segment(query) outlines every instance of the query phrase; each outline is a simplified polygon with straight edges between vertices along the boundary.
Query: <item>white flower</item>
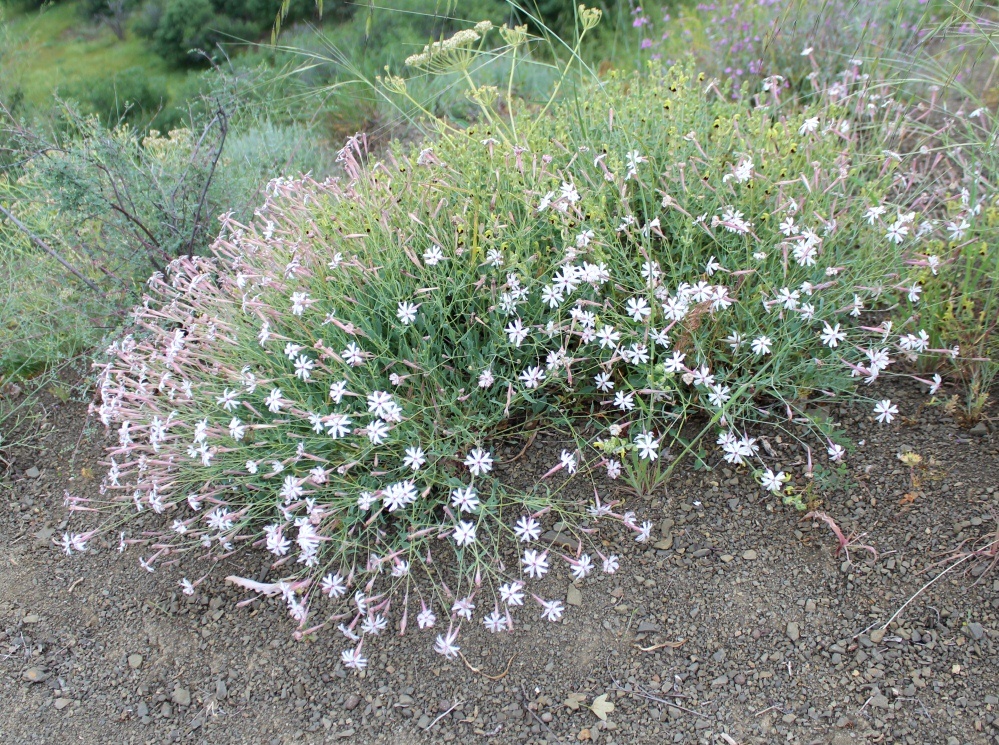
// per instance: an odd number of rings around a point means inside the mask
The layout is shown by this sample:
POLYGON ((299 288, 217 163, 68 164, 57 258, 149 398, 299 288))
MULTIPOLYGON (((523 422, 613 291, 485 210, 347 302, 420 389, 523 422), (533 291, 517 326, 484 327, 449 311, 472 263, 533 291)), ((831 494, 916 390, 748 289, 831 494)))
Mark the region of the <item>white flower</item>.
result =
POLYGON ((845 450, 840 444, 833 443, 827 448, 827 452, 830 458, 833 462, 841 462, 845 455, 845 450))
POLYGON ((523 566, 523 572, 529 576, 539 579, 547 573, 549 569, 547 557, 547 552, 539 552, 533 549, 526 549, 521 562, 523 566))
POLYGON ((898 410, 897 406, 893 405, 889 398, 877 403, 874 408, 874 412, 877 416, 877 420, 882 423, 889 423, 893 420, 894 416, 898 414, 898 410))
POLYGON ((932 380, 933 381, 929 389, 928 394, 934 396, 939 389, 942 383, 942 377, 938 374, 934 374, 932 380))
POLYGON ((760 476, 762 486, 769 491, 773 493, 778 493, 782 488, 783 482, 787 479, 786 475, 782 470, 775 474, 769 467, 760 476))
POLYGON ((831 348, 837 347, 839 343, 845 340, 846 336, 845 332, 840 330, 840 324, 836 322, 835 326, 831 326, 826 322, 824 322, 824 328, 820 334, 820 338, 823 344, 831 348))
POLYGON ((389 431, 388 425, 383 421, 379 419, 375 419, 366 426, 366 433, 371 443, 377 445, 382 443, 388 435, 389 431))
POLYGON ((609 392, 613 390, 614 386, 610 373, 603 372, 597 374, 594 378, 594 382, 598 390, 602 392, 609 392))
POLYGON ((448 658, 455 658, 460 650, 460 647, 454 643, 457 640, 458 630, 448 631, 447 635, 438 635, 435 642, 434 651, 448 658))
POLYGON ((426 463, 426 458, 423 450, 418 446, 413 446, 406 449, 406 455, 404 459, 404 465, 415 471, 420 469, 420 467, 426 463))
POLYGON ((237 418, 233 416, 228 426, 230 435, 234 440, 239 441, 244 437, 246 430, 245 425, 237 418))
POLYGON ((478 386, 481 388, 488 388, 492 386, 495 381, 495 379, 490 369, 486 369, 481 372, 478 378, 478 386))
POLYGON ((799 136, 814 132, 818 129, 819 123, 818 117, 812 117, 805 119, 798 131, 799 136))
POLYGON ((340 404, 346 391, 347 383, 343 380, 332 383, 330 386, 329 394, 331 399, 334 404, 340 404))
POLYGON ((537 389, 546 376, 544 372, 540 367, 534 366, 530 366, 517 377, 523 383, 525 388, 530 389, 537 389))
POLYGON ((505 614, 501 614, 498 609, 494 609, 491 613, 484 617, 483 622, 486 627, 491 633, 495 633, 507 630, 507 618, 505 614))
POLYGON ((518 520, 514 528, 515 533, 521 542, 527 542, 538 539, 541 533, 541 524, 531 516, 523 515, 518 520))
POLYGON ((618 478, 622 471, 621 463, 616 460, 612 459, 607 461, 606 466, 607 474, 608 478, 614 480, 618 478))
POLYGON ((81 552, 85 552, 87 547, 87 540, 82 534, 72 533, 64 533, 61 540, 58 544, 66 555, 71 555, 73 551, 81 552))
POLYGON ((710 403, 714 406, 720 408, 729 400, 731 399, 731 387, 729 386, 715 384, 710 389, 708 397, 710 403))
POLYGON ((291 295, 292 313, 297 316, 301 316, 309 302, 309 294, 302 292, 296 292, 291 295))
POLYGON ((304 381, 308 381, 311 376, 311 372, 314 368, 315 362, 305 355, 299 355, 295 360, 294 364, 295 370, 295 376, 304 381))
POLYGON ((341 414, 334 414, 329 416, 328 420, 324 423, 328 434, 333 439, 340 439, 347 436, 351 431, 350 426, 353 422, 347 415, 341 414))
POLYGON ((781 303, 785 309, 790 310, 796 309, 798 305, 800 297, 800 292, 797 290, 790 290, 790 288, 784 287, 777 294, 776 298, 777 302, 781 303))
POLYGON ((472 475, 477 476, 487 473, 493 469, 493 458, 488 452, 481 448, 474 448, 466 457, 464 461, 464 465, 469 468, 472 475))
POLYGON ((785 220, 780 223, 779 228, 782 234, 788 237, 797 233, 799 229, 795 224, 794 216, 788 216, 785 220))
POLYGON ((955 221, 947 223, 947 229, 950 234, 951 240, 955 242, 962 240, 967 230, 971 227, 969 222, 963 217, 959 223, 955 221))
POLYGON ((190 596, 194 596, 195 589, 194 585, 187 578, 183 578, 178 584, 181 586, 183 594, 190 596))
POLYGON ((379 635, 381 631, 387 627, 387 620, 382 614, 375 614, 366 618, 362 624, 361 629, 366 634, 379 635))
POLYGON ((579 580, 583 579, 590 574, 593 568, 591 557, 587 554, 583 554, 576 562, 572 563, 572 573, 575 579, 579 580))
POLYGON ((462 546, 468 546, 475 542, 476 538, 476 527, 471 521, 460 521, 456 527, 452 536, 457 545, 462 546))
POLYGON ((405 507, 416 501, 418 495, 414 481, 406 480, 391 485, 383 491, 383 501, 389 512, 393 512, 400 508, 405 507))
POLYGON ((397 316, 403 325, 408 325, 414 322, 417 315, 417 311, 419 306, 408 302, 399 302, 397 310, 397 316))
POLYGON ((280 389, 274 387, 265 399, 265 404, 270 412, 275 413, 279 412, 284 402, 282 398, 282 393, 280 389))
POLYGON ((284 478, 282 487, 279 494, 284 500, 286 505, 303 495, 304 491, 299 480, 294 475, 289 475, 284 478))
POLYGON ((423 253, 422 257, 427 266, 435 266, 440 262, 446 260, 446 258, 440 246, 434 245, 423 253))
POLYGON ((658 451, 660 444, 659 440, 655 439, 651 433, 643 432, 635 437, 634 442, 636 448, 637 448, 640 459, 646 459, 654 462, 659 456, 658 451))
POLYGON ((575 454, 563 449, 560 456, 561 464, 569 474, 574 474, 577 469, 577 463, 575 454))
POLYGON ((520 319, 518 317, 506 327, 505 331, 509 339, 509 343, 513 344, 517 347, 520 347, 522 343, 529 335, 529 329, 524 327, 520 319))
POLYGON ((645 543, 649 538, 654 524, 650 521, 644 521, 638 531, 638 534, 635 539, 638 543, 645 543))
POLYGON ((355 669, 360 671, 365 669, 367 665, 367 660, 361 652, 360 647, 356 647, 358 648, 345 650, 341 654, 341 661, 345 667, 355 669))
POLYGON ((564 612, 564 608, 561 601, 556 599, 551 601, 541 601, 542 609, 541 617, 553 622, 556 622, 560 619, 564 612))
POLYGON ((604 325, 596 334, 601 349, 615 348, 620 338, 620 333, 616 331, 612 326, 604 325))
POLYGON ((766 355, 771 353, 772 340, 768 336, 764 335, 753 340, 751 346, 754 353, 758 356, 766 355))
POLYGON ((417 622, 420 629, 432 628, 436 622, 436 617, 431 608, 423 608, 417 616, 417 622))
POLYGON ((357 367, 364 364, 364 354, 362 349, 354 342, 350 342, 341 354, 345 362, 352 367, 357 367))
POLYGON ((339 598, 346 594, 347 589, 343 579, 339 573, 335 574, 327 574, 323 579, 321 583, 321 591, 325 594, 332 598, 339 598))
POLYGON ((630 298, 627 302, 627 312, 635 322, 642 322, 651 315, 651 309, 644 298, 630 298))
POLYGON ((896 244, 901 244, 904 238, 909 233, 909 226, 901 221, 899 220, 890 225, 886 233, 886 238, 890 241, 896 244))
POLYGON ((372 492, 364 491, 358 497, 356 504, 359 510, 364 511, 368 511, 377 500, 377 497, 372 492))
POLYGON ((514 581, 500 586, 499 590, 502 602, 510 606, 522 606, 524 602, 523 584, 518 581, 514 581))
POLYGON ((480 504, 477 494, 474 488, 472 486, 453 489, 451 493, 452 505, 463 512, 473 513, 479 508, 480 504))
POLYGON ((391 576, 395 578, 399 578, 407 576, 410 570, 410 564, 406 561, 397 559, 391 571, 391 576))
POLYGON ((602 565, 603 572, 607 574, 613 574, 619 569, 619 561, 617 555, 612 554, 603 558, 602 565))
POLYGON ((920 294, 922 293, 923 289, 918 283, 915 283, 909 287, 907 294, 907 299, 912 303, 918 303, 920 294))
POLYGON ((887 211, 886 207, 880 205, 876 205, 869 208, 865 214, 868 224, 873 225, 877 219, 887 211))
POLYGON ((634 399, 634 395, 631 393, 616 392, 614 400, 614 406, 622 411, 629 411, 635 408, 634 399))

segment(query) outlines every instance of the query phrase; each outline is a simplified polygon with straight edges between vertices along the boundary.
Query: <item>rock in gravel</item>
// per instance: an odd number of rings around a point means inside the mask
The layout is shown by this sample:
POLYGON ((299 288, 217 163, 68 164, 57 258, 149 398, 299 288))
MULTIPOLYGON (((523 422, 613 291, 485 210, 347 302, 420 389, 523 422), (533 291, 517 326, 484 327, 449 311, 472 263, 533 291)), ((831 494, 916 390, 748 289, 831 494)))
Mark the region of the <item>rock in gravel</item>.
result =
POLYGON ((579 544, 573 537, 553 530, 549 530, 544 533, 540 539, 542 543, 553 543, 569 550, 574 551, 578 548, 579 544))
POLYGON ((30 479, 36 479, 40 477, 40 472, 38 468, 33 466, 25 471, 25 476, 30 479))
POLYGON ((221 679, 216 682, 216 699, 222 700, 226 698, 228 694, 226 683, 221 679))
POLYGON ((748 549, 742 553, 742 557, 744 560, 751 561, 755 560, 759 557, 756 551, 752 549, 748 549))
POLYGON ((54 700, 54 705, 57 710, 62 710, 72 702, 72 699, 61 697, 54 700))
POLYGON ((189 689, 180 687, 174 689, 172 696, 172 700, 177 704, 181 706, 189 706, 191 702, 191 695, 189 689))
POLYGON ((430 726, 431 722, 430 717, 425 714, 421 716, 416 725, 421 729, 426 729, 430 726))
POLYGON ((582 598, 581 591, 574 585, 570 584, 567 589, 566 600, 567 605, 574 606, 582 606, 582 598))
POLYGON ((638 626, 637 633, 656 633, 661 631, 661 626, 655 623, 646 621, 642 621, 638 626))
POLYGON ((975 641, 980 640, 984 637, 985 633, 983 626, 980 623, 974 622, 967 624, 968 632, 975 641))
POLYGON ((356 708, 360 702, 360 697, 355 694, 351 694, 346 700, 344 704, 344 708, 349 711, 350 711, 356 708))
POLYGON ((970 429, 970 434, 978 436, 987 436, 989 433, 988 427, 985 422, 978 422, 975 426, 970 429))
POLYGON ((25 670, 22 675, 23 679, 31 683, 39 683, 45 681, 51 675, 45 670, 38 667, 32 667, 25 670))
POLYGON ((800 631, 799 624, 795 622, 789 622, 786 627, 786 634, 789 639, 793 642, 797 642, 800 637, 800 631))
POLYGON ((40 622, 40 616, 36 613, 29 613, 23 617, 22 621, 26 624, 34 624, 40 622))
POLYGON ((875 644, 879 644, 884 638, 886 633, 885 629, 876 629, 871 631, 869 637, 871 641, 875 644))
POLYGON ((878 708, 887 709, 889 705, 889 701, 887 697, 882 694, 879 694, 872 697, 870 703, 871 707, 878 708))
POLYGON ((133 669, 137 669, 141 667, 143 660, 143 656, 139 654, 133 654, 128 657, 128 663, 129 667, 133 669))
POLYGON ((658 550, 669 550, 673 545, 673 535, 667 535, 662 539, 653 544, 653 547, 658 550))

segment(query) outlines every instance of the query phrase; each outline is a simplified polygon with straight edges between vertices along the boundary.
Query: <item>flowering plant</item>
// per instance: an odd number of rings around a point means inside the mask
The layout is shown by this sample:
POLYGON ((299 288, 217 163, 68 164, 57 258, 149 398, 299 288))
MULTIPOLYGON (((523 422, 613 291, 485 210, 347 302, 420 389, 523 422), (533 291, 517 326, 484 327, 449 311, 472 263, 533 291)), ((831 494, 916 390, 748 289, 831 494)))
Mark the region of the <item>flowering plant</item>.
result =
MULTIPOLYGON (((780 494, 795 476, 780 467, 762 431, 790 435, 838 462, 846 454, 837 433, 811 413, 817 403, 856 398, 856 384, 877 382, 905 341, 907 354, 929 352, 924 341, 895 340, 879 310, 920 299, 899 272, 915 218, 881 203, 890 182, 879 162, 863 157, 855 112, 835 97, 791 115, 766 106, 750 111, 728 100, 685 65, 642 76, 618 76, 546 117, 500 109, 466 131, 450 131, 408 154, 398 147, 383 162, 367 163, 363 137, 352 138, 340 153, 344 180, 274 180, 256 220, 245 226, 226 216, 211 258, 182 258, 151 279, 132 334, 112 346, 101 374, 100 419, 119 430, 102 490, 112 509, 169 515, 169 530, 121 536, 121 547, 140 543, 149 571, 188 551, 222 557, 248 545, 269 551, 280 582, 229 578, 253 592, 282 595, 302 634, 335 625, 351 642, 342 663, 363 669, 365 641, 389 628, 440 627, 434 649, 455 657, 460 625, 477 617, 492 632, 512 629, 514 609, 533 597, 545 619, 559 620, 563 604, 527 589, 562 561, 575 578, 618 569, 618 556, 596 550, 590 538, 602 518, 615 521, 643 543, 653 528, 622 505, 626 490, 612 486, 622 473, 636 492, 657 488, 683 454, 695 452, 755 470, 763 487, 780 494), (560 427, 575 433, 576 443, 530 490, 516 490, 495 478, 495 442, 527 423, 560 427), (557 471, 594 479, 594 500, 586 505, 548 483, 557 471)), ((885 398, 874 413, 888 423, 900 410, 885 398)), ((63 547, 78 551, 87 537, 70 533, 63 547)), ((186 593, 202 581, 182 581, 186 593)))

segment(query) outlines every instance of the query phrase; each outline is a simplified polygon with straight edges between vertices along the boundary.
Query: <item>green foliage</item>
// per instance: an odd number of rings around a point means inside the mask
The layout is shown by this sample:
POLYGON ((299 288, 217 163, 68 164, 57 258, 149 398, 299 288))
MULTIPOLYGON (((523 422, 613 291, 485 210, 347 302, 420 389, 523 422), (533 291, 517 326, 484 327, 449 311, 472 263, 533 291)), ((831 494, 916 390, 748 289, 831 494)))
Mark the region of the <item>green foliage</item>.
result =
MULTIPOLYGON (((148 0, 137 26, 138 31, 152 40, 155 51, 174 66, 206 65, 211 60, 220 57, 219 46, 257 41, 272 24, 281 4, 272 0, 252 0, 248 2, 236 2, 232 0, 148 0)), ((310 17, 313 6, 309 0, 295 0, 288 6, 288 21, 310 17)))
POLYGON ((185 127, 163 135, 153 131, 145 135, 125 124, 108 126, 96 118, 83 116, 70 106, 65 106, 55 139, 9 120, 10 160, 21 165, 0 176, 0 205, 11 212, 29 232, 0 215, 0 244, 4 301, 0 309, 0 371, 42 368, 94 345, 115 325, 149 273, 182 253, 200 253, 217 227, 216 216, 227 209, 242 215, 259 199, 259 189, 275 172, 326 171, 329 165, 308 128, 273 117, 249 105, 243 86, 253 88, 252 80, 235 81, 219 78, 201 106, 191 108, 185 127), (68 275, 65 267, 29 236, 40 238, 77 271, 79 276, 68 275), (57 291, 52 290, 52 278, 61 277, 57 291), (84 281, 97 285, 96 293, 84 281))
POLYGON ((124 122, 141 129, 166 105, 167 91, 155 88, 155 81, 148 76, 142 67, 126 69, 120 73, 68 86, 61 92, 64 97, 78 101, 81 105, 81 111, 96 114, 105 125, 111 127, 124 122))
MULTIPOLYGON (((390 609, 398 617, 473 594, 483 610, 501 607, 496 587, 556 548, 532 535, 521 559, 513 523, 543 517, 580 542, 570 568, 591 544, 580 528, 609 515, 645 541, 651 528, 612 501, 587 504, 551 478, 559 470, 601 480, 624 475, 638 492, 657 487, 686 453, 753 469, 766 487, 792 502, 805 476, 776 467, 755 433, 797 438, 825 461, 838 462, 831 423, 808 413, 817 403, 857 399, 857 369, 871 383, 882 373, 880 314, 905 293, 893 280, 904 251, 865 216, 872 196, 885 193, 892 179, 863 146, 880 121, 854 118, 847 102, 830 96, 805 109, 763 105, 750 110, 684 66, 608 78, 554 102, 566 70, 540 109, 481 85, 468 75, 478 57, 520 53, 526 32, 500 28, 506 48, 486 46, 487 23, 431 46, 408 63, 418 73, 458 77, 480 114, 472 128, 439 123, 437 137, 416 147, 397 146, 383 161, 368 162, 362 138, 352 138, 339 154, 346 178, 322 184, 309 179, 272 182, 268 199, 250 223, 227 220, 211 259, 179 260, 149 282, 149 305, 137 311, 135 330, 112 347, 102 379, 101 417, 120 429, 107 488, 124 515, 148 508, 176 517, 173 532, 148 532, 134 542, 156 544, 149 564, 165 554, 259 543, 276 554, 282 584, 255 588, 282 593, 301 628, 342 618, 356 632, 390 609), (560 428, 576 442, 535 486, 518 491, 491 477, 489 444, 528 425, 560 428), (318 589, 325 574, 329 586, 352 585, 379 606, 325 605, 318 589)), ((385 76, 380 85, 403 97, 410 83, 385 76)))

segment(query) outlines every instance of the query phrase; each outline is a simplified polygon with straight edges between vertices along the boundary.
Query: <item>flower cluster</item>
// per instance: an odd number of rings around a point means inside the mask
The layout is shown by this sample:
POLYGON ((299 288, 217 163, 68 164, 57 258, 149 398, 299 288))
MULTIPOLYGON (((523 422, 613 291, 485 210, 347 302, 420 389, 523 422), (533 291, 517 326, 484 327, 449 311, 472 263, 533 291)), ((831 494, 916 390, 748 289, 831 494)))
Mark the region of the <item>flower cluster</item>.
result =
MULTIPOLYGON (((807 416, 814 403, 855 397, 857 385, 877 382, 899 356, 932 353, 918 328, 891 329, 878 312, 888 304, 920 302, 897 270, 918 233, 918 218, 867 196, 887 189, 887 178, 855 154, 849 109, 835 101, 780 121, 706 94, 689 69, 681 68, 612 83, 588 99, 582 114, 559 109, 552 120, 557 139, 524 126, 525 140, 501 143, 474 128, 369 168, 356 137, 341 152, 344 180, 277 180, 249 226, 227 217, 211 258, 180 258, 149 282, 149 296, 135 311, 133 333, 112 345, 102 369, 99 417, 118 432, 102 491, 123 510, 166 515, 172 526, 154 538, 121 535, 121 545, 141 544, 149 571, 186 551, 224 556, 248 545, 270 553, 280 581, 268 584, 230 577, 248 590, 282 597, 302 634, 332 625, 352 642, 341 662, 361 670, 367 638, 408 626, 411 611, 443 656, 457 655, 459 628, 477 617, 493 633, 513 629, 513 611, 533 599, 542 618, 556 622, 565 611, 560 601, 539 595, 544 578, 558 562, 580 581, 593 571, 616 572, 618 556, 597 550, 589 537, 600 522, 613 521, 640 544, 649 540, 653 526, 622 506, 619 477, 640 490, 707 434, 718 459, 756 471, 763 487, 778 493, 795 475, 766 465, 756 429, 768 427, 817 440, 834 463, 845 456, 837 433, 807 416), (531 418, 560 425, 588 416, 606 433, 565 450, 537 487, 520 493, 497 480, 497 430, 531 418), (576 504, 543 483, 558 472, 598 477, 594 501, 576 504), (701 432, 691 441, 685 429, 699 421, 701 432)), ((886 424, 900 411, 884 399, 874 412, 886 424)))

